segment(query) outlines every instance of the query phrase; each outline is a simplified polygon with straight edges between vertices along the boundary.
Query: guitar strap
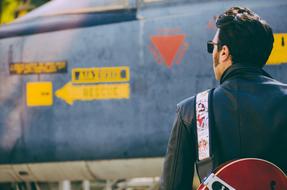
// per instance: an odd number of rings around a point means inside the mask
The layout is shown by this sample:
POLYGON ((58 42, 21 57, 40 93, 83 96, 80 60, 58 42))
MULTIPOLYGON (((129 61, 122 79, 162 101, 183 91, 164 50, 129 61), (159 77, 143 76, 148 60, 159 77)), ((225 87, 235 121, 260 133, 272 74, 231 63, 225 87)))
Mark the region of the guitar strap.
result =
POLYGON ((213 168, 214 164, 213 162, 212 145, 211 133, 212 127, 212 119, 213 115, 212 110, 212 96, 214 88, 200 93, 196 95, 195 112, 196 120, 195 124, 197 144, 197 155, 196 168, 201 182, 212 173, 213 168))

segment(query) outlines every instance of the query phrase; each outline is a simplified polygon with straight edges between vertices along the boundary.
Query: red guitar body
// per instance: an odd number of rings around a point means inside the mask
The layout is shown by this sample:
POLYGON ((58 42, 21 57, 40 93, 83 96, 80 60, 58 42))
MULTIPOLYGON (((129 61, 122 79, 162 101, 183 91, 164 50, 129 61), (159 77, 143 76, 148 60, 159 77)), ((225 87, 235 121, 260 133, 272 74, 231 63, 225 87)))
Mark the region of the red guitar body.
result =
POLYGON ((287 178, 283 172, 278 167, 271 163, 264 160, 252 158, 247 158, 230 162, 220 167, 214 171, 213 175, 209 176, 205 182, 199 186, 198 190, 251 190, 287 190, 287 178))

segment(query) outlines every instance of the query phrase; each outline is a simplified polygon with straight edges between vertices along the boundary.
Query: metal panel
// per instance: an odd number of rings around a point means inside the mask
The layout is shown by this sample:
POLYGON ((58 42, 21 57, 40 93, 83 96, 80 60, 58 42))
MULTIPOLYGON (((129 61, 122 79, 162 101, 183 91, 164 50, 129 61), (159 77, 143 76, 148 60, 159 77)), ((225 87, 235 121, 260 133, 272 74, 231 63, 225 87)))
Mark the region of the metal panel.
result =
MULTIPOLYGON (((139 20, 135 21, 58 31, 22 37, 3 39, 0 42, 0 109, 5 111, 0 112, 0 164, 57 162, 66 161, 125 159, 163 157, 165 153, 168 139, 175 113, 176 105, 179 101, 196 93, 218 85, 213 76, 211 56, 206 53, 206 41, 211 40, 215 32, 214 23, 214 16, 233 5, 247 5, 270 23, 275 33, 287 33, 287 20, 282 18, 286 18, 287 1, 229 1, 224 4, 212 0, 212 2, 188 2, 174 6, 168 4, 152 7, 145 7, 137 12, 139 20), (61 89, 72 80, 72 70, 78 68, 118 67, 125 66, 129 68, 130 80, 124 83, 129 84, 130 92, 128 99, 92 100, 77 98, 71 106, 57 96, 56 92, 61 89), (9 63, 16 62, 28 63, 37 62, 67 61, 68 65, 67 73, 31 75, 9 75, 9 63), (26 102, 26 83, 45 81, 53 83, 53 106, 29 107, 26 102)), ((265 67, 275 78, 287 83, 286 71, 287 66, 284 64, 265 67)), ((80 85, 92 89, 95 84, 74 84, 70 94, 73 94, 73 89, 80 85)))

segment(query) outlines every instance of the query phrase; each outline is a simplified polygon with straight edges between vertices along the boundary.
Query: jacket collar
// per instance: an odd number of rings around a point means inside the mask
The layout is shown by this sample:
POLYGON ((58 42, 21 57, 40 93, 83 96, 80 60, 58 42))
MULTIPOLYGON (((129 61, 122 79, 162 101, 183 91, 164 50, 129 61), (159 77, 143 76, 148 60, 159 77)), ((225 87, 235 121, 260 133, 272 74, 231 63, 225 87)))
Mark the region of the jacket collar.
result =
POLYGON ((244 76, 248 74, 255 75, 262 75, 266 76, 270 78, 272 78, 270 75, 261 68, 260 67, 248 66, 246 65, 248 64, 237 63, 236 64, 232 64, 229 68, 225 70, 220 80, 220 84, 221 84, 225 81, 238 76, 244 76))

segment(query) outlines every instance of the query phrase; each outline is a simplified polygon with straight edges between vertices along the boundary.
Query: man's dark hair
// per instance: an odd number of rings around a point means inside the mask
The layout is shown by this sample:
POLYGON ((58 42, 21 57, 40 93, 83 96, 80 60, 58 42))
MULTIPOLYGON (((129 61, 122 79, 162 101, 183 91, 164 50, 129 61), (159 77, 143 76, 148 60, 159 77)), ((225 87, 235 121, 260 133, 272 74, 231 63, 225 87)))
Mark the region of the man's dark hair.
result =
POLYGON ((271 28, 266 21, 262 20, 257 14, 247 8, 237 7, 232 7, 219 16, 216 22, 216 25, 219 30, 219 39, 218 43, 220 44, 219 49, 224 45, 228 45, 232 59, 233 64, 240 63, 258 67, 263 67, 268 59, 273 47, 274 38, 273 37, 273 33, 271 28))

